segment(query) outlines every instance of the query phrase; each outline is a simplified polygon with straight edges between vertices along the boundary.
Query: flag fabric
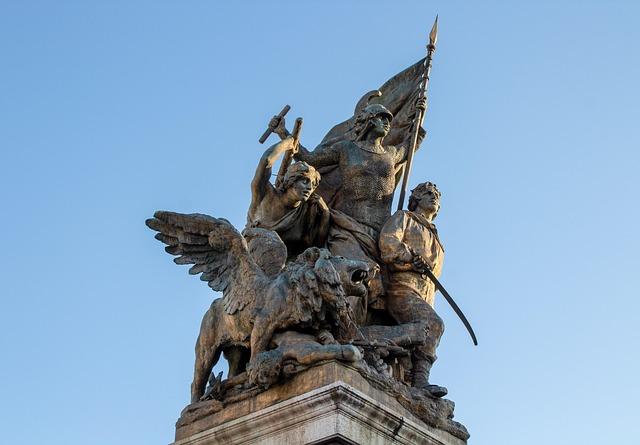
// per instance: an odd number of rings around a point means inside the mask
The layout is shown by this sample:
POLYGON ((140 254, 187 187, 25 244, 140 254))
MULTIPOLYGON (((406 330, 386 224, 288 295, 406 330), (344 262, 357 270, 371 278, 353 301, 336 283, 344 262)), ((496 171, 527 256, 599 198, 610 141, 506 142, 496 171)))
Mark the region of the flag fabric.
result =
MULTIPOLYGON (((330 146, 343 140, 355 140, 354 125, 358 114, 368 104, 381 104, 393 114, 390 131, 382 142, 384 146, 392 145, 401 146, 409 143, 415 120, 416 112, 415 106, 420 94, 420 87, 425 71, 425 60, 424 58, 390 78, 377 90, 373 90, 363 95, 356 106, 352 117, 334 126, 326 135, 315 150, 322 150, 325 146, 330 146)), ((317 191, 330 206, 341 185, 335 166, 320 168, 322 179, 317 191)), ((424 130, 420 129, 419 146, 424 136, 424 130)))

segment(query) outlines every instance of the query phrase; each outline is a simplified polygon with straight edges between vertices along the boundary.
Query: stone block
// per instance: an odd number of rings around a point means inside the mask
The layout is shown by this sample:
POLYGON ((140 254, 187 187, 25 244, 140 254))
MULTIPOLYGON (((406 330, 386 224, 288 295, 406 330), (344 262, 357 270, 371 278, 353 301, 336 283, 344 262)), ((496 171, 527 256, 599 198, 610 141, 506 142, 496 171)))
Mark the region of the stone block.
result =
POLYGON ((333 361, 321 364, 296 375, 288 382, 271 388, 252 397, 229 404, 222 409, 216 408, 217 401, 200 402, 198 409, 193 411, 190 418, 182 417, 176 429, 176 440, 173 445, 208 445, 219 444, 230 445, 243 444, 247 445, 364 444, 380 445, 388 444, 463 445, 467 442, 447 432, 427 425, 399 403, 395 398, 375 387, 354 369, 338 362, 333 361), (200 417, 194 413, 200 412, 200 417))

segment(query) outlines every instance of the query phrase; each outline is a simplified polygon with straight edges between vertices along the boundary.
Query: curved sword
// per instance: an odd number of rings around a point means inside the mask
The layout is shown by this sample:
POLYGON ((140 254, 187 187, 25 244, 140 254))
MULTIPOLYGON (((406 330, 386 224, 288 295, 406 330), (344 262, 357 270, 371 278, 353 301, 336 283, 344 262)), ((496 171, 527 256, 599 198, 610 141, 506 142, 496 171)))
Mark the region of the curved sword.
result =
POLYGON ((478 345, 477 339, 472 327, 466 317, 462 311, 444 287, 439 281, 428 267, 424 267, 420 272, 426 275, 433 282, 436 287, 441 293, 465 326, 473 341, 474 345, 478 345))

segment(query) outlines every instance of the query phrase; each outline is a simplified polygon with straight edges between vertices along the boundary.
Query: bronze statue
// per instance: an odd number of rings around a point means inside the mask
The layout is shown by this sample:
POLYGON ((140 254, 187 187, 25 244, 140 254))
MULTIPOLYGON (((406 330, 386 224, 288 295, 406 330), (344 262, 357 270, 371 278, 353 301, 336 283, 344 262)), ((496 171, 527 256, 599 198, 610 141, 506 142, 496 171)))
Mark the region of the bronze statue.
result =
MULTIPOLYGON (((369 262, 372 272, 370 283, 369 299, 376 300, 383 292, 378 264, 380 260, 377 244, 380 229, 390 214, 393 196, 397 183, 397 177, 402 168, 408 153, 408 140, 400 146, 386 146, 381 143, 390 130, 393 116, 382 104, 371 104, 364 107, 357 116, 352 131, 353 139, 346 139, 333 143, 320 146, 313 151, 308 151, 301 143, 296 158, 319 168, 335 166, 338 173, 338 182, 340 190, 335 193, 331 202, 331 223, 327 246, 333 254, 369 262)), ((356 311, 360 325, 365 319, 367 300, 363 300, 363 306, 356 311)), ((280 125, 276 130, 281 137, 289 137, 284 125, 284 119, 280 119, 280 125)), ((426 101, 418 100, 417 107, 423 109, 426 105, 426 101)))
POLYGON ((429 372, 433 363, 436 359, 436 350, 444 329, 444 324, 433 308, 435 291, 435 284, 420 271, 427 266, 437 278, 441 274, 444 252, 433 221, 440 208, 440 193, 435 184, 428 182, 420 184, 413 190, 409 200, 409 211, 399 210, 386 222, 381 232, 379 242, 382 259, 389 271, 385 285, 386 297, 386 307, 391 316, 400 324, 420 322, 426 323, 426 341, 423 345, 412 347, 413 386, 424 388, 437 395, 442 396, 446 394, 446 389, 428 383, 429 372))
MULTIPOLYGON (((262 352, 267 350, 275 332, 294 328, 311 330, 321 333, 335 327, 335 335, 343 341, 354 335, 351 316, 346 301, 346 295, 364 295, 368 268, 365 263, 331 255, 326 249, 309 248, 275 277, 268 277, 249 255, 246 240, 225 220, 198 214, 189 215, 158 211, 146 224, 158 233, 155 237, 167 245, 166 252, 179 256, 174 261, 179 264, 195 264, 189 269, 190 274, 201 274, 201 280, 207 281, 212 289, 223 292, 223 298, 215 300, 204 316, 196 346, 196 359, 191 394, 192 403, 198 401, 204 393, 209 374, 225 349, 241 347, 249 350, 249 365, 262 352)), ((231 377, 244 370, 240 363, 233 363, 229 373, 231 377)))
POLYGON ((255 360, 247 366, 247 380, 263 387, 267 387, 277 382, 283 374, 294 374, 318 362, 326 360, 339 360, 352 363, 362 360, 363 356, 360 350, 352 344, 341 344, 334 340, 328 341, 328 337, 322 338, 316 335, 312 335, 295 331, 287 331, 273 335, 272 343, 274 348, 260 353, 255 360))
MULTIPOLYGON (((308 163, 317 168, 336 167, 339 173, 339 191, 331 199, 331 209, 350 218, 360 225, 365 226, 363 230, 376 234, 390 215, 393 193, 397 185, 397 174, 402 168, 407 156, 408 139, 397 146, 383 144, 383 140, 390 130, 393 114, 381 104, 369 104, 360 111, 351 130, 352 139, 347 138, 334 143, 322 144, 313 151, 309 151, 302 144, 295 158, 308 163)), ((285 121, 281 118, 280 125, 276 130, 283 139, 290 137, 285 127, 285 121)), ((420 99, 415 106, 419 109, 426 109, 426 100, 420 99)))
POLYGON ((302 118, 297 118, 292 135, 286 130, 284 115, 291 109, 288 105, 273 119, 259 141, 263 143, 272 131, 282 138, 261 156, 251 184, 252 197, 242 235, 226 220, 204 215, 158 211, 147 223, 177 263, 192 265, 188 273, 200 276, 215 291, 222 292, 222 297, 214 300, 202 320, 197 342, 190 406, 184 411, 181 423, 194 422, 200 414, 222 409, 227 402, 256 394, 326 359, 347 362, 373 385, 382 389, 426 422, 462 438, 469 437, 464 427, 451 420, 453 405, 444 399, 446 388, 428 383, 444 324, 433 308, 435 291, 440 290, 476 341, 468 321, 438 281, 445 254, 433 221, 440 208, 440 193, 435 185, 426 181, 413 189, 407 210, 401 209, 391 216, 392 199, 401 178, 407 184, 412 156, 425 136, 422 123, 426 109, 426 91, 438 25, 433 25, 427 57, 394 76, 377 89, 366 93, 357 103, 352 117, 332 128, 313 151, 298 144, 302 118), (210 374, 222 353, 230 363, 226 380, 210 374), (274 164, 283 157, 275 185, 270 180, 274 164))
POLYGON ((282 182, 278 187, 274 187, 269 180, 275 161, 283 154, 294 149, 294 138, 286 138, 265 151, 259 162, 251 184, 252 198, 247 217, 247 227, 257 227, 276 231, 287 247, 289 256, 294 258, 305 249, 312 246, 322 247, 325 243, 329 225, 329 209, 321 197, 314 193, 320 181, 320 175, 315 168, 304 162, 299 161, 288 166, 282 182))

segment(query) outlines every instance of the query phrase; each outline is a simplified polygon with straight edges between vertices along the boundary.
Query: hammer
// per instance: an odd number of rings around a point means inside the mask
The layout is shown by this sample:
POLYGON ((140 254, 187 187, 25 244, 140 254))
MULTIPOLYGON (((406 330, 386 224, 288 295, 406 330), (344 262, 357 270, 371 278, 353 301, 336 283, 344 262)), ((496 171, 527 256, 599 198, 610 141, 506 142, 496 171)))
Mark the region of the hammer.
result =
POLYGON ((302 127, 303 119, 299 117, 296 119, 293 130, 292 135, 294 142, 294 146, 293 150, 286 152, 281 162, 280 168, 275 181, 275 186, 278 190, 282 186, 286 172, 293 158, 293 155, 298 152, 298 149, 300 134, 302 127))
POLYGON ((275 129, 280 122, 281 119, 287 114, 291 107, 287 103, 284 107, 279 114, 272 119, 269 124, 267 129, 262 135, 259 140, 260 144, 264 143, 269 136, 275 129))

